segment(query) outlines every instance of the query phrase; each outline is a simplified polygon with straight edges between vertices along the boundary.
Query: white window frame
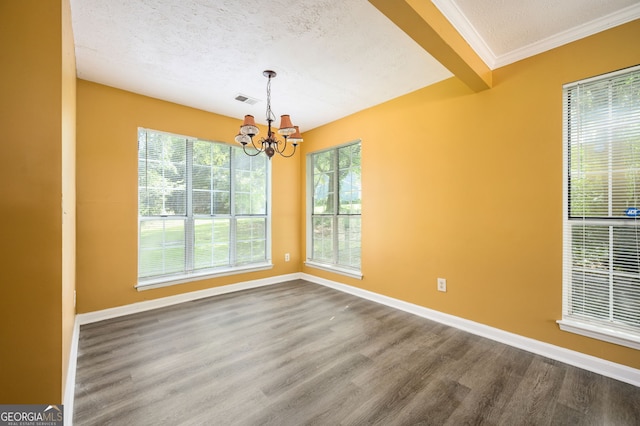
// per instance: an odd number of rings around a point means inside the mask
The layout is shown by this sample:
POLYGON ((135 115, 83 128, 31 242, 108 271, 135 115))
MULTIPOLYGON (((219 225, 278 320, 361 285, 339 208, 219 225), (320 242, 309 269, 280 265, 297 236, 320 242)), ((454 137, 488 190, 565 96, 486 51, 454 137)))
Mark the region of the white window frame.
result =
MULTIPOLYGON (((273 268, 271 253, 271 162, 267 160, 266 205, 266 215, 235 215, 233 197, 234 178, 230 182, 231 187, 230 192, 231 213, 228 215, 231 222, 230 237, 230 266, 201 269, 193 269, 194 257, 194 228, 195 220, 210 216, 193 214, 192 192, 193 158, 193 143, 197 141, 223 145, 246 155, 240 147, 216 141, 212 141, 140 127, 137 132, 152 132, 185 139, 187 145, 186 152, 186 175, 189 176, 186 187, 187 207, 187 212, 185 216, 138 216, 138 242, 137 246, 138 258, 137 266, 140 262, 140 224, 145 221, 154 220, 185 220, 185 260, 186 272, 150 277, 137 278, 136 289, 140 291, 206 279, 231 275, 265 270, 273 268), (265 260, 260 262, 237 264, 236 259, 236 224, 238 219, 245 217, 265 217, 266 223, 265 260)), ((233 176, 233 160, 231 162, 231 176, 233 176)))
MULTIPOLYGON (((330 263, 318 261, 312 258, 313 252, 313 198, 314 194, 313 181, 313 155, 329 151, 336 151, 336 163, 338 155, 337 154, 339 149, 350 145, 358 144, 362 144, 362 140, 358 139, 326 149, 313 152, 307 154, 306 163, 307 177, 306 175, 307 186, 306 209, 307 213, 306 224, 306 256, 305 265, 311 267, 336 273, 361 280, 363 276, 361 268, 357 269, 337 264, 337 231, 334 236, 334 245, 333 252, 334 261, 330 263)), ((336 178, 334 192, 336 199, 334 203, 336 210, 339 208, 337 201, 339 186, 336 178)), ((338 229, 336 223, 340 215, 336 212, 332 217, 334 229, 338 229)), ((361 212, 359 217, 363 218, 361 212)))
MULTIPOLYGON (((568 124, 568 89, 578 85, 608 79, 631 72, 640 72, 640 66, 633 67, 575 82, 563 86, 563 318, 557 322, 561 330, 640 350, 640 326, 636 331, 618 327, 612 323, 582 315, 576 315, 571 313, 572 253, 572 226, 589 225, 595 225, 608 226, 612 235, 612 226, 629 226, 629 219, 619 219, 614 217, 600 218, 571 218, 569 194, 570 188, 570 134, 568 124)), ((609 236, 609 252, 613 253, 613 237, 609 236)), ((610 310, 614 308, 613 301, 610 301, 610 310)), ((609 180, 609 191, 611 191, 611 180, 609 180)), ((637 226, 638 221, 634 221, 633 226, 637 226)), ((609 201, 609 209, 611 212, 611 201, 609 201)), ((613 267, 610 259, 609 268, 613 267)), ((610 288, 610 294, 614 291, 610 288)), ((612 270, 609 274, 613 276, 612 270)))

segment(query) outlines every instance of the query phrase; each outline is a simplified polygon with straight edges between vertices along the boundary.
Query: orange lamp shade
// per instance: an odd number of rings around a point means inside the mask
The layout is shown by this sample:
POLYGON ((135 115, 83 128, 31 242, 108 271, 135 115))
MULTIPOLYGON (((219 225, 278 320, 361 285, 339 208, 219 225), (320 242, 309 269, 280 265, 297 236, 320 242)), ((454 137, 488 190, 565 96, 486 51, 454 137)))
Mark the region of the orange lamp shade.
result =
POLYGON ((284 135, 289 135, 295 132, 295 129, 292 123, 289 115, 282 115, 278 133, 284 135))
POLYGON ((299 130, 299 126, 294 126, 295 130, 295 132, 288 137, 288 141, 294 144, 294 145, 299 143, 303 142, 303 140, 299 130))
POLYGON ((243 124, 240 129, 240 133, 243 135, 249 135, 251 138, 259 133, 259 131, 255 123, 255 118, 251 115, 245 115, 243 124))
POLYGON ((248 126, 256 126, 254 116, 250 115, 245 115, 243 125, 248 126))

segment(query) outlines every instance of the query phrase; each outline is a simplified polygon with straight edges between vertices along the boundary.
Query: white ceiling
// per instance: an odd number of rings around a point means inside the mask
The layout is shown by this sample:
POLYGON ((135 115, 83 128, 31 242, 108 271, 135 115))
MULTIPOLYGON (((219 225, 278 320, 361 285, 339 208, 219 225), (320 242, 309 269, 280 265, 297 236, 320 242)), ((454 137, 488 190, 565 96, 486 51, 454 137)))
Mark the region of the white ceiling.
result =
MULTIPOLYGON (((265 123, 266 80, 261 71, 271 69, 279 73, 272 83, 272 109, 276 115, 289 114, 303 132, 450 77, 450 73, 366 0, 71 0, 78 77, 141 94, 241 119, 245 114, 253 114, 259 122, 265 123), (239 94, 261 100, 253 106, 233 99, 239 94)), ((498 67, 640 17, 640 0, 432 0, 491 69, 498 67)))

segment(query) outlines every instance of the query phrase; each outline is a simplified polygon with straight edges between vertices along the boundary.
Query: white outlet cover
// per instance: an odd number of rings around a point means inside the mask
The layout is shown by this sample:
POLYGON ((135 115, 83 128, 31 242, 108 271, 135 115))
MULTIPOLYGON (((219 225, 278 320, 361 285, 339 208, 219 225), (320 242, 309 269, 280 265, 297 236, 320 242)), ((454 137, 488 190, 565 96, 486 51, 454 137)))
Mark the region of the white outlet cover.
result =
POLYGON ((437 278, 437 287, 438 291, 445 292, 447 291, 446 286, 446 279, 442 278, 437 278))

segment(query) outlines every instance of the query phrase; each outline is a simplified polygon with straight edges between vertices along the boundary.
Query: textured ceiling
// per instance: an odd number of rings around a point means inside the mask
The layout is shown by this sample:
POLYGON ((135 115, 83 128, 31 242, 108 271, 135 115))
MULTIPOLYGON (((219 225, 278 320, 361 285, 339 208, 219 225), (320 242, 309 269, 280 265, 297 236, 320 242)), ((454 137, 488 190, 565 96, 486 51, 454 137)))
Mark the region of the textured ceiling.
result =
POLYGON ((451 74, 365 0, 140 0, 132 1, 72 0, 72 15, 76 49, 78 77, 237 118, 252 114, 264 124, 267 79, 261 73, 270 68, 279 74, 272 83, 272 107, 275 115, 290 114, 294 122, 304 131, 449 77, 451 74), (238 93, 263 101, 252 106, 233 100, 238 93))
MULTIPOLYGON (((71 0, 78 77, 130 91, 241 119, 246 114, 253 114, 259 122, 265 123, 266 78, 261 74, 266 68, 279 73, 272 85, 272 108, 276 115, 288 113, 303 132, 361 110, 445 79, 452 75, 366 0, 71 0), (239 94, 258 99, 258 103, 250 105, 233 100, 239 94)), ((528 46, 624 11, 624 21, 640 16, 638 0, 432 0, 491 68, 500 57, 528 46)), ((609 19, 611 26, 620 22, 609 19)), ((593 32, 604 28, 593 26, 593 32)))

